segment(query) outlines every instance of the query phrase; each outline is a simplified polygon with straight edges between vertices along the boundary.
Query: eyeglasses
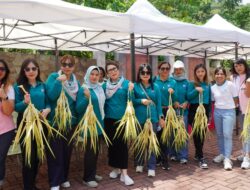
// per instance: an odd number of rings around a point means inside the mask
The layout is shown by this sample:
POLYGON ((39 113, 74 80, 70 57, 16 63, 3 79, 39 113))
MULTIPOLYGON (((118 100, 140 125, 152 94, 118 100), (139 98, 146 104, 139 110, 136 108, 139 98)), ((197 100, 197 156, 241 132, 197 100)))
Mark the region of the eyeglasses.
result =
POLYGON ((28 67, 24 69, 25 72, 36 71, 39 69, 36 67, 29 67, 31 68, 28 67))
POLYGON ((67 67, 68 66, 70 68, 74 66, 74 64, 72 63, 61 63, 62 67, 67 67))
POLYGON ((165 70, 168 71, 171 69, 168 67, 161 67, 160 70, 163 71, 165 70))
POLYGON ((6 72, 6 68, 4 67, 0 67, 0 71, 4 72, 5 70, 6 72))
POLYGON ((150 75, 152 73, 148 71, 141 71, 140 74, 143 75, 150 75))
POLYGON ((114 67, 108 70, 107 71, 108 73, 115 72, 118 70, 117 67, 114 67))

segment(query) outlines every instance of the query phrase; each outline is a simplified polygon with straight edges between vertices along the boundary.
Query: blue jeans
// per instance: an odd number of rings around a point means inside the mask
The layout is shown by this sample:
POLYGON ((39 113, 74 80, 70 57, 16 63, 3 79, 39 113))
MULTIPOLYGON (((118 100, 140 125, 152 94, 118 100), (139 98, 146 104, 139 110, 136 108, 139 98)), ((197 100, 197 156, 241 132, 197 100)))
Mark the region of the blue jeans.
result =
MULTIPOLYGON (((151 153, 151 156, 150 154, 147 164, 148 170, 155 170, 156 166, 156 158, 155 154, 151 153)), ((138 156, 136 150, 135 153, 135 165, 138 166, 143 166, 144 164, 144 162, 145 154, 141 155, 143 156, 138 156)), ((153 123, 153 129, 156 134, 157 126, 158 128, 158 123, 153 123)), ((145 124, 141 125, 142 126, 145 124)), ((147 156, 149 155, 145 155, 147 156)), ((147 158, 149 157, 147 157, 145 157, 147 158)))
MULTIPOLYGON (((243 142, 243 152, 246 153, 250 153, 250 138, 247 142, 243 142)), ((243 128, 245 114, 243 114, 240 110, 239 114, 238 118, 239 116, 239 124, 242 131, 243 128)))
POLYGON ((217 138, 220 154, 223 154, 225 158, 229 158, 230 160, 232 149, 232 141, 233 129, 235 125, 236 119, 235 109, 221 109, 215 108, 214 112, 214 116, 215 126, 217 134, 217 138))
MULTIPOLYGON (((183 159, 188 159, 188 141, 187 141, 184 147, 177 152, 176 151, 173 145, 172 147, 171 145, 170 156, 175 156, 178 160, 183 159)), ((188 131, 188 116, 186 115, 182 116, 184 117, 184 120, 186 131, 188 131)))

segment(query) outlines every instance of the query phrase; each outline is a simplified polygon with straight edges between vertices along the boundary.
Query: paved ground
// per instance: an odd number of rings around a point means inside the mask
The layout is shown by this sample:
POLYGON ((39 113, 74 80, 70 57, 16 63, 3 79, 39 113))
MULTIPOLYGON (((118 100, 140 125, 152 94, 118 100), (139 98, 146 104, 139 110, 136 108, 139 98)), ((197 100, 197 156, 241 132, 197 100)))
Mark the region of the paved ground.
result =
MULTIPOLYGON (((250 186, 250 170, 240 170, 240 163, 235 160, 235 157, 240 154, 240 142, 238 136, 234 136, 233 156, 232 156, 234 167, 232 171, 224 171, 222 164, 216 164, 212 163, 212 158, 217 155, 218 151, 215 136, 210 137, 212 138, 206 140, 205 147, 205 156, 208 160, 209 166, 209 170, 203 170, 199 168, 197 162, 193 160, 194 153, 192 141, 190 145, 189 163, 186 165, 182 165, 178 163, 171 162, 171 171, 163 171, 160 167, 156 169, 156 178, 148 178, 146 170, 143 174, 135 173, 131 155, 129 172, 136 184, 130 187, 125 187, 118 179, 109 179, 108 174, 111 169, 107 165, 107 160, 105 147, 100 157, 98 167, 98 174, 102 175, 104 179, 99 185, 97 189, 120 190, 131 189, 136 190, 157 189, 161 190, 184 189, 182 190, 195 189, 223 190, 230 189, 249 190, 250 186)), ((4 190, 21 190, 22 186, 21 167, 17 160, 17 156, 9 156, 7 160, 7 171, 6 182, 4 186, 4 190)), ((69 189, 78 190, 89 189, 83 185, 81 180, 83 168, 82 163, 82 153, 75 151, 72 157, 72 162, 70 172, 70 179, 72 187, 69 189)), ((47 173, 46 164, 43 164, 40 169, 37 181, 38 187, 43 190, 49 189, 47 181, 47 173)))

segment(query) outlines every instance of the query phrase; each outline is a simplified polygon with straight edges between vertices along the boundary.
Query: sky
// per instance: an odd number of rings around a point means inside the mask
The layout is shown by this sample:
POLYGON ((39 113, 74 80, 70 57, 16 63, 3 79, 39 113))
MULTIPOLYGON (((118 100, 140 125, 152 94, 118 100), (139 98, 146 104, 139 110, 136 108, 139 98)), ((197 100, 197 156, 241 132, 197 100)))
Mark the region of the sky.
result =
POLYGON ((250 0, 242 0, 243 4, 250 3, 250 0))

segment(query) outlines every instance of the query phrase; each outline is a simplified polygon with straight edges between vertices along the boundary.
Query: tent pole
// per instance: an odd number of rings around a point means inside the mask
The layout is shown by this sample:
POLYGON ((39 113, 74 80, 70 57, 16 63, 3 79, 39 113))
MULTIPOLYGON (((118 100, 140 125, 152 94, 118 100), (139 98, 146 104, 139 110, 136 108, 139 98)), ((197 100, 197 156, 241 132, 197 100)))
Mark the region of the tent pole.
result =
POLYGON ((238 58, 238 43, 236 41, 235 46, 235 60, 239 59, 238 58))
POLYGON ((130 36, 130 57, 131 65, 132 77, 132 81, 135 81, 136 77, 136 73, 135 58, 135 38, 134 33, 131 33, 130 36))
POLYGON ((55 60, 56 70, 59 70, 60 69, 59 60, 59 54, 57 40, 55 37, 54 41, 55 45, 55 60))

